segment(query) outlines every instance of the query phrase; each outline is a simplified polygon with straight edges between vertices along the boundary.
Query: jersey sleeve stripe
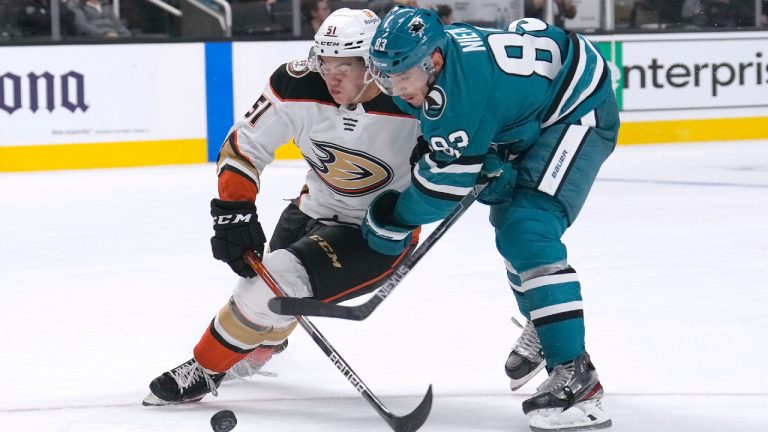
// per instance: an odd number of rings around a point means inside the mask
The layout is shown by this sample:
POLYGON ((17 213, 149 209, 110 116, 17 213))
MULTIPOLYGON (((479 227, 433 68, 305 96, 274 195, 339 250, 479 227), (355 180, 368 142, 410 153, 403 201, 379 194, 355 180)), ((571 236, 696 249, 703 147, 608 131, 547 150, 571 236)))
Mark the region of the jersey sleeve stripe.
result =
POLYGON ((573 94, 579 81, 573 78, 582 76, 587 65, 586 52, 585 47, 575 35, 571 35, 571 39, 574 53, 574 61, 575 67, 570 68, 568 74, 567 79, 561 84, 561 91, 563 88, 567 89, 562 93, 558 94, 559 98, 554 101, 555 110, 551 112, 548 118, 542 123, 542 127, 549 126, 558 120, 561 116, 560 114, 566 102, 573 94))
POLYGON ((458 201, 468 194, 476 182, 484 161, 484 155, 466 155, 453 160, 443 161, 438 159, 442 153, 432 152, 424 157, 413 167, 412 174, 413 184, 424 194, 434 198, 451 201, 458 201))
POLYGON ((221 176, 228 172, 232 173, 241 177, 246 181, 251 184, 258 189, 259 184, 258 180, 254 180, 253 175, 231 164, 226 165, 221 167, 218 172, 218 175, 221 176))
POLYGON ((560 86, 549 108, 543 118, 550 119, 557 114, 562 107, 569 94, 575 86, 574 77, 579 76, 584 67, 583 63, 583 53, 582 48, 578 41, 578 39, 575 35, 571 34, 569 38, 571 42, 572 60, 563 82, 560 86))
POLYGON ((247 179, 251 182, 258 188, 260 188, 260 181, 258 176, 255 172, 255 168, 246 166, 238 160, 226 157, 219 164, 218 175, 221 176, 224 170, 228 170, 233 171, 247 179))
POLYGON ((580 81, 571 80, 563 97, 559 102, 557 109, 553 115, 542 124, 543 128, 549 126, 570 113, 595 92, 607 78, 607 69, 605 66, 605 62, 601 56, 590 42, 579 35, 574 39, 578 42, 579 52, 579 57, 578 76, 583 76, 589 62, 594 64, 594 69, 590 77, 590 81, 586 88, 576 95, 574 92, 580 81), (575 97, 575 100, 564 111, 565 104, 575 97))
POLYGON ((484 157, 461 157, 447 164, 434 160, 433 154, 429 154, 424 160, 429 167, 429 171, 434 174, 476 174, 480 172, 482 168, 484 157))
POLYGON ((237 131, 233 130, 228 136, 223 145, 220 151, 219 160, 226 157, 236 157, 247 161, 251 163, 249 159, 246 155, 241 152, 237 140, 237 131))
POLYGON ((417 165, 413 170, 413 177, 414 185, 422 192, 427 195, 435 198, 453 201, 459 201, 470 192, 472 188, 468 187, 445 185, 434 183, 426 179, 421 173, 417 165))
POLYGON ((591 80, 587 88, 579 94, 575 101, 565 111, 561 113, 558 119, 566 116, 569 114, 596 91, 605 80, 607 76, 607 69, 601 56, 590 42, 585 39, 579 39, 587 46, 591 52, 585 57, 590 57, 595 59, 595 68, 593 73, 591 76, 591 80))
POLYGON ((419 183, 413 182, 412 186, 406 189, 401 195, 394 210, 395 220, 406 225, 420 225, 438 220, 444 218, 455 208, 456 204, 463 196, 454 195, 441 193, 433 190, 425 189, 419 183))

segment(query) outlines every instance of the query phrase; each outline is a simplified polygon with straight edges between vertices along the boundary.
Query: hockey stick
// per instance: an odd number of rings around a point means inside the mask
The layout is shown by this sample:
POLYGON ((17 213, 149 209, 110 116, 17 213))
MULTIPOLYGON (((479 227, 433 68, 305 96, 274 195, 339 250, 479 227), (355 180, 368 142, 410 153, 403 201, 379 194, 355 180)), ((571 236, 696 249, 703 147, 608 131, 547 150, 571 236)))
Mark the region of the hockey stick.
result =
MULTIPOLYGON (((404 416, 397 416, 388 410, 383 404, 369 389, 366 385, 308 318, 301 316, 295 316, 298 322, 332 362, 354 387, 389 425, 395 432, 413 432, 419 429, 425 422, 431 410, 432 400, 432 386, 430 385, 424 397, 415 410, 404 416)), ((246 251, 245 260, 265 282, 277 297, 285 297, 286 294, 253 251, 246 251)))
POLYGON ((384 284, 376 290, 375 295, 365 302, 355 306, 345 306, 307 298, 289 297, 276 297, 268 302, 269 309, 275 313, 286 315, 299 315, 329 317, 360 321, 365 319, 385 300, 405 277, 432 247, 465 212, 476 199, 478 195, 487 184, 483 183, 475 185, 468 195, 464 197, 444 220, 430 235, 417 250, 397 266, 384 284))

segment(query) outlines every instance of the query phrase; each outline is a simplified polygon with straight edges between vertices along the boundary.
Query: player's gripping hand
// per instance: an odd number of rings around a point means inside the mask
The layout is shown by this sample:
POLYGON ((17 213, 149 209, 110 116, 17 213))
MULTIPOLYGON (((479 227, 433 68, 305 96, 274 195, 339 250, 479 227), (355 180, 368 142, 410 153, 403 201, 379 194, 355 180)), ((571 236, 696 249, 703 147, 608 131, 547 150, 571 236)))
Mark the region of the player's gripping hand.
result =
POLYGON ((245 250, 252 250, 262 257, 266 240, 261 224, 258 221, 255 203, 247 201, 223 201, 215 198, 211 202, 211 213, 215 235, 211 239, 211 243, 213 255, 216 259, 226 262, 235 272, 242 277, 251 278, 256 276, 256 272, 243 260, 245 250))
POLYGON ((488 153, 485 158, 481 173, 481 180, 489 182, 488 184, 479 194, 477 200, 483 204, 490 205, 501 204, 511 198, 515 187, 518 173, 516 168, 512 166, 509 162, 504 162, 494 153, 488 153))
POLYGON ((394 190, 388 190, 377 196, 372 202, 362 222, 361 231, 369 246, 377 252, 388 255, 398 255, 404 251, 410 243, 415 226, 404 225, 395 222, 393 214, 400 193, 394 190))
POLYGON ((422 157, 426 154, 430 153, 431 149, 430 150, 429 144, 423 137, 423 135, 421 135, 417 138, 417 142, 413 149, 410 157, 409 162, 412 167, 417 164, 422 157))

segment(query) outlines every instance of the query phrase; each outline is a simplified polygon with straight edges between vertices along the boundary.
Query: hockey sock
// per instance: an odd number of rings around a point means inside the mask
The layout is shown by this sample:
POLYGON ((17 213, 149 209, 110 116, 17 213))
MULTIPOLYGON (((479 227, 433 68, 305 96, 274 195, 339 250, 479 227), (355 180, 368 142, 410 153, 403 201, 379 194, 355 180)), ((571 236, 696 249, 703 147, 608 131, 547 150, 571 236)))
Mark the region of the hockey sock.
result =
POLYGON ((510 266, 508 263, 507 268, 507 276, 510 287, 514 294, 520 313, 528 320, 530 320, 530 311, 527 299, 524 292, 522 290, 521 285, 522 285, 520 276, 515 272, 510 271, 510 266))
POLYGON ((276 344, 286 339, 296 326, 295 320, 286 327, 278 329, 271 326, 263 326, 250 321, 242 315, 234 301, 230 300, 219 312, 207 329, 194 349, 194 356, 203 368, 216 372, 225 372, 242 359, 262 343, 276 344))
POLYGON ((565 363, 578 357, 585 351, 583 313, 578 276, 573 268, 568 267, 557 272, 528 280, 521 284, 530 309, 530 316, 541 342, 542 348, 546 355, 547 367, 552 369, 555 365, 565 363))
POLYGON ((252 350, 243 350, 234 345, 227 342, 224 339, 217 331, 213 321, 205 332, 194 349, 194 355, 200 365, 206 369, 213 372, 221 373, 226 371, 245 357, 252 350))

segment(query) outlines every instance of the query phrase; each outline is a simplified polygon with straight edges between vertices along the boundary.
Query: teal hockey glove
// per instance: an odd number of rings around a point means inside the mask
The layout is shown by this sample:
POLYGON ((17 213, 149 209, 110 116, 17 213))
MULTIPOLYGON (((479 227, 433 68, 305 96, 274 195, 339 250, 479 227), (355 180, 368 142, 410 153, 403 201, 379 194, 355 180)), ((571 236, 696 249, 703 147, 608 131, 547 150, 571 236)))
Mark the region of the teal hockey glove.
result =
POLYGON ((484 163, 481 172, 481 179, 487 180, 488 184, 481 192, 478 196, 477 200, 482 203, 488 205, 494 205, 503 203, 511 198, 516 184, 517 174, 517 169, 507 162, 503 162, 495 153, 488 153, 485 157, 484 163))
POLYGON ((382 193, 373 200, 361 224, 362 235, 370 247, 381 254, 392 255, 399 255, 407 248, 412 238, 413 230, 418 227, 399 224, 394 221, 393 212, 400 193, 393 190, 389 190, 382 193))

